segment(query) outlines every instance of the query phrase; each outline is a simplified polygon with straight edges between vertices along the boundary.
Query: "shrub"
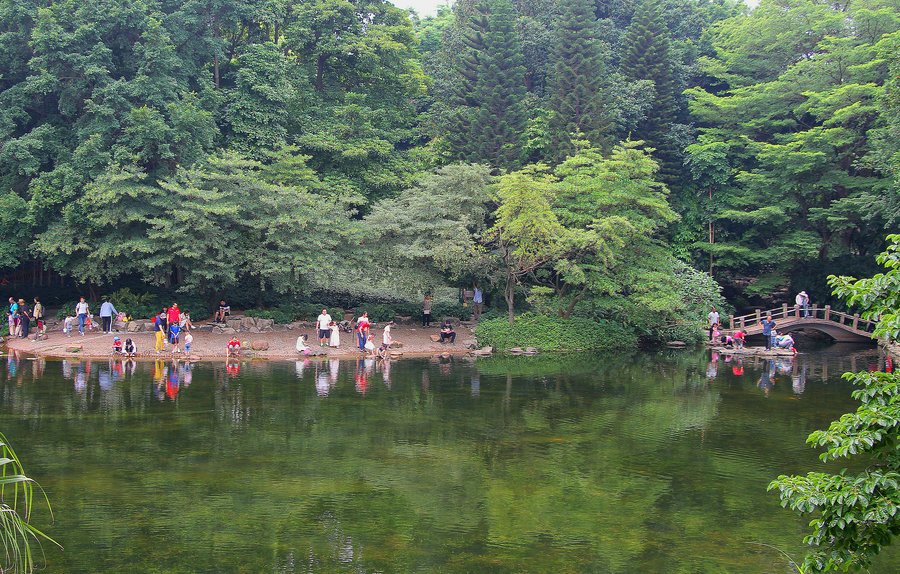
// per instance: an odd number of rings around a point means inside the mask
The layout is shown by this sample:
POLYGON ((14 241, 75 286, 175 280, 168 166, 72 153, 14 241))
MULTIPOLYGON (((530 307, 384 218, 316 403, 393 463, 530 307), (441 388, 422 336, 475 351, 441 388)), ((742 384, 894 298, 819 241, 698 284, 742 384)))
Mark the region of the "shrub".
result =
POLYGON ((513 347, 532 347, 544 351, 599 350, 612 350, 634 348, 637 344, 637 335, 622 324, 609 321, 578 318, 563 319, 553 316, 525 313, 517 317, 514 325, 510 325, 507 318, 498 318, 481 321, 475 331, 475 335, 480 345, 486 345, 501 349, 507 349, 513 347))
MULTIPOLYGON (((123 312, 130 317, 141 319, 153 317, 161 309, 162 305, 158 297, 149 293, 144 293, 139 295, 132 293, 130 289, 126 287, 118 290, 110 295, 113 304, 118 312, 123 312)), ((99 307, 96 308, 95 314, 99 311, 99 307)))

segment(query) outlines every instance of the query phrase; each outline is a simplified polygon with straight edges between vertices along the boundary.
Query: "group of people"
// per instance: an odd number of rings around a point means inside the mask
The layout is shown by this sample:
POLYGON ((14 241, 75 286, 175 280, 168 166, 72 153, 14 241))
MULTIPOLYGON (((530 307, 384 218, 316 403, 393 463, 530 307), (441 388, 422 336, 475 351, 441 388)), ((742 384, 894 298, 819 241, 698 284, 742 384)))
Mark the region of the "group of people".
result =
POLYGON ((33 307, 29 308, 28 304, 21 298, 17 300, 13 297, 9 297, 8 320, 9 335, 13 337, 28 338, 32 321, 36 322, 36 330, 33 336, 35 341, 44 331, 44 309, 37 296, 33 298, 34 303, 33 307))
POLYGON ((172 353, 178 353, 182 351, 181 347, 182 337, 184 342, 184 353, 190 353, 193 340, 193 336, 190 332, 193 328, 189 314, 180 310, 177 303, 173 303, 169 308, 164 307, 154 320, 155 348, 156 353, 165 352, 167 344, 172 344, 172 353))
MULTIPOLYGON (((768 313, 761 323, 766 350, 779 349, 791 350, 796 354, 795 341, 789 333, 780 336, 776 329, 776 323, 768 313)), ((719 315, 715 307, 708 315, 709 342, 716 342, 739 349, 744 347, 746 333, 741 330, 736 331, 733 335, 724 334, 719 331, 719 315)), ((797 305, 804 313, 805 318, 809 316, 807 309, 809 300, 804 290, 797 297, 797 305)))

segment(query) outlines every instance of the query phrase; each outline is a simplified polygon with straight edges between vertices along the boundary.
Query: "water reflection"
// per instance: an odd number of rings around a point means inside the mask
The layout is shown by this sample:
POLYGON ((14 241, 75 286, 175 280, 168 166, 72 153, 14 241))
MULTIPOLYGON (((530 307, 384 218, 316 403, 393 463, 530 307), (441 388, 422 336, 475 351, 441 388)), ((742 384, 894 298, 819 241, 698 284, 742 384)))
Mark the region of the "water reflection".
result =
POLYGON ((806 523, 783 509, 764 487, 778 473, 823 470, 814 451, 805 444, 806 435, 853 407, 848 385, 839 378, 843 365, 888 367, 876 350, 853 357, 799 356, 786 361, 684 350, 631 356, 580 356, 498 357, 474 362, 456 357, 397 361, 303 359, 295 362, 225 361, 193 364, 185 361, 34 361, 8 356, 0 390, 0 409, 12 438, 26 435, 21 454, 51 494, 65 553, 48 553, 48 572, 146 571, 241 571, 640 572, 787 572, 782 556, 748 547, 758 541, 799 555, 806 523), (758 384, 768 376, 768 393, 758 384))

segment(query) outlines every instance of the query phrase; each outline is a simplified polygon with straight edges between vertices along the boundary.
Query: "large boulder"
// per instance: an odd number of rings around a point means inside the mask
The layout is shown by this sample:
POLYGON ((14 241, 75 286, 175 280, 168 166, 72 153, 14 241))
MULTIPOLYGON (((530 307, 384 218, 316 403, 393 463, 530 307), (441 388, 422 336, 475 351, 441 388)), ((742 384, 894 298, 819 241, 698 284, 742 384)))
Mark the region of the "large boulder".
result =
POLYGON ((271 319, 257 318, 256 325, 261 331, 272 330, 275 325, 275 320, 271 319))
POLYGON ((253 340, 251 343, 251 348, 254 350, 269 350, 269 345, 268 341, 264 340, 253 340))
POLYGON ((243 317, 227 317, 225 321, 225 326, 236 331, 240 329, 242 325, 243 317))

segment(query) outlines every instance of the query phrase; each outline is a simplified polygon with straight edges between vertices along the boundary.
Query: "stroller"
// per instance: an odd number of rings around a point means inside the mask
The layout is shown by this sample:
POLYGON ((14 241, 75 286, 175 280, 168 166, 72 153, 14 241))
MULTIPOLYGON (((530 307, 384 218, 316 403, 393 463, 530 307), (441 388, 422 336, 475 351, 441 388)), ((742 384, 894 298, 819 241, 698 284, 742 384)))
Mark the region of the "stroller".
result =
POLYGON ((340 331, 343 332, 349 333, 353 332, 353 329, 351 325, 351 321, 347 320, 342 320, 338 325, 340 331))

